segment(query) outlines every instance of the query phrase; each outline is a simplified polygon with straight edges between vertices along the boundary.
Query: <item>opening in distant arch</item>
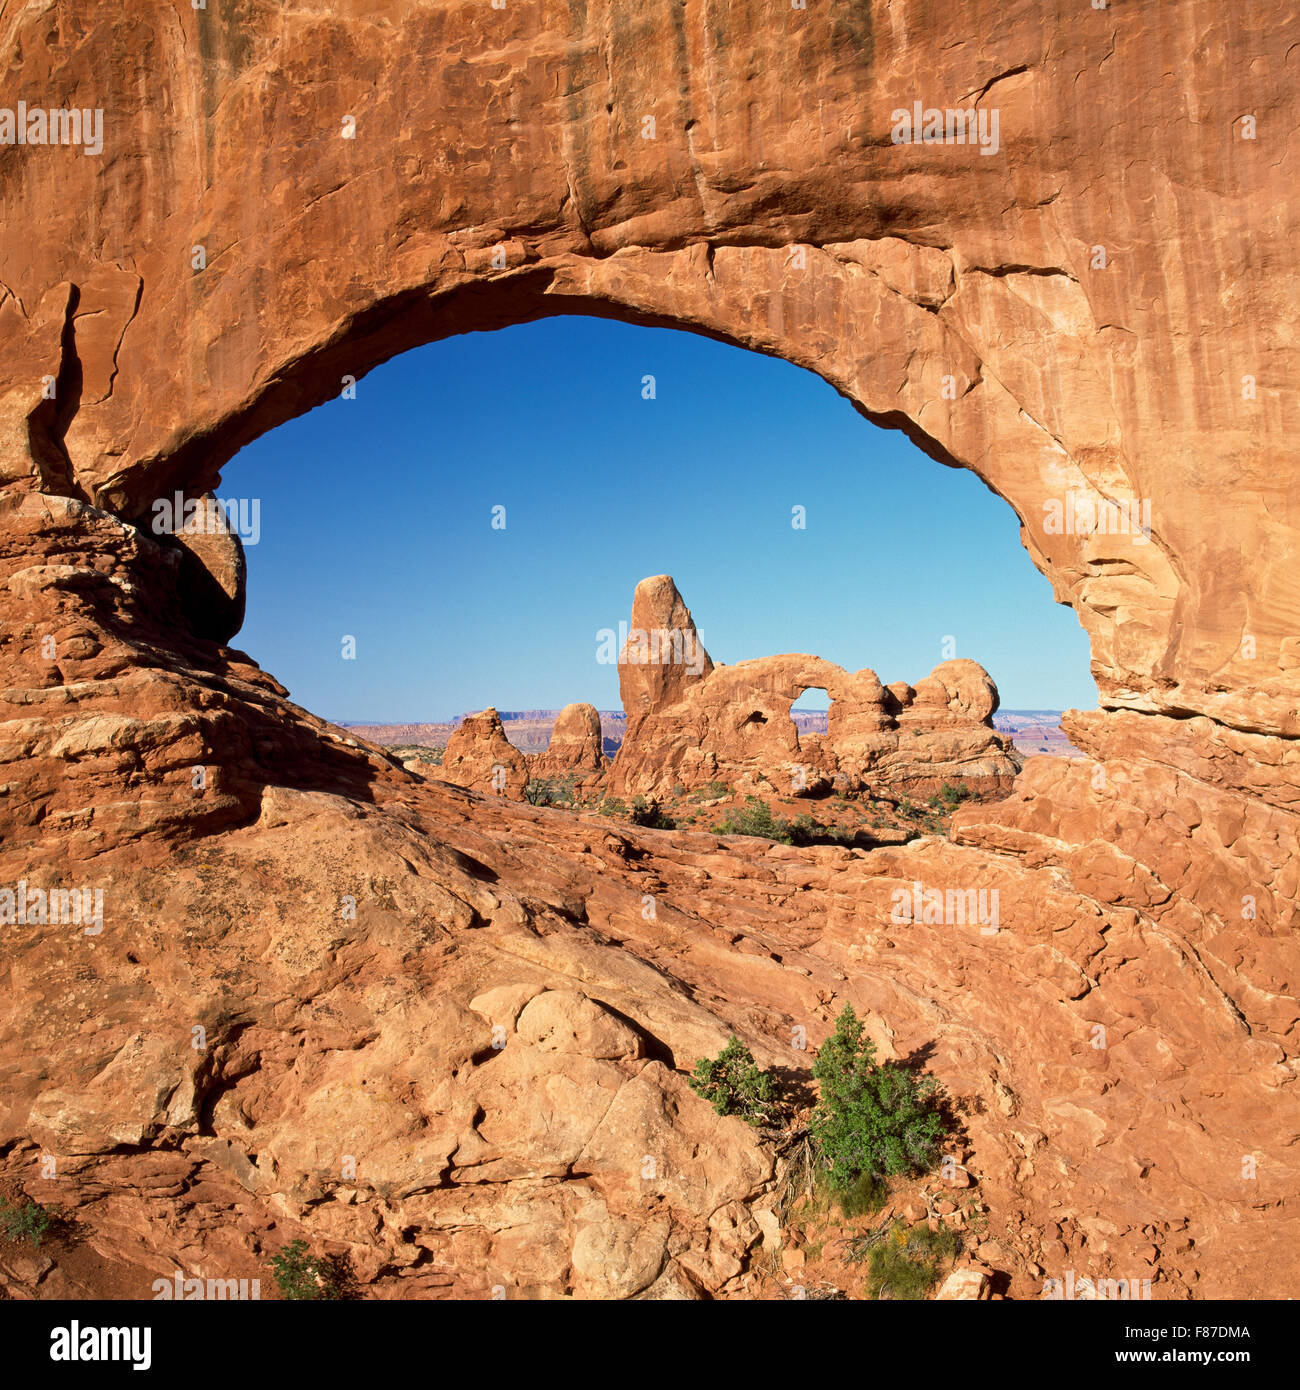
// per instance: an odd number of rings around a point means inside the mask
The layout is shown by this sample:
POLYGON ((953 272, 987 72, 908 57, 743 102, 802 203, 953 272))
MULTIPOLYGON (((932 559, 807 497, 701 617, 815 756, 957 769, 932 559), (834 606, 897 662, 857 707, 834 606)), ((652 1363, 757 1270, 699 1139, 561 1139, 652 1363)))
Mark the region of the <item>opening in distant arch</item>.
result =
POLYGON ((809 686, 802 692, 791 706, 790 717, 801 742, 810 735, 823 736, 828 730, 831 699, 828 691, 823 687, 809 686))

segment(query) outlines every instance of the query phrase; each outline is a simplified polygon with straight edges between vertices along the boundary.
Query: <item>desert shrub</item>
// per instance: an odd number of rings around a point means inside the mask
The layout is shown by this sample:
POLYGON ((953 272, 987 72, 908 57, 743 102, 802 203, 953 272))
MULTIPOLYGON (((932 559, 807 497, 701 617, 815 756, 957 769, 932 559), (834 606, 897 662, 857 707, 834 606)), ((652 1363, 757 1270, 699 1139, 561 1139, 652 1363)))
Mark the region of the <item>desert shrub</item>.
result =
POLYGON ((965 783, 961 782, 954 784, 944 783, 941 789, 940 795, 946 807, 953 809, 963 801, 970 799, 973 793, 965 783))
POLYGON ((525 788, 524 794, 527 801, 536 806, 563 806, 572 805, 574 800, 574 790, 572 777, 562 779, 555 778, 530 779, 525 788))
POLYGON ((626 803, 619 797, 606 797, 601 803, 599 808, 600 814, 607 816, 625 816, 628 810, 626 803))
POLYGON ((832 1188, 829 1194, 835 1201, 844 1217, 850 1219, 879 1212, 886 1204, 890 1196, 889 1186, 882 1178, 870 1173, 862 1173, 851 1184, 838 1188, 832 1188))
POLYGON ((946 1126, 938 1108, 935 1082, 920 1078, 895 1062, 876 1063, 875 1049, 850 1004, 845 1007, 831 1036, 817 1053, 812 1073, 820 1084, 820 1098, 809 1125, 826 1165, 826 1182, 833 1192, 849 1188, 864 1174, 877 1178, 924 1173, 932 1166, 946 1126))
POLYGON ((826 834, 825 829, 808 812, 797 814, 794 820, 786 824, 787 837, 793 845, 807 845, 813 843, 826 834))
POLYGON ((661 829, 673 829, 677 826, 675 820, 662 810, 657 800, 638 795, 634 799, 629 815, 631 823, 638 826, 661 829))
POLYGON ((332 1300, 340 1298, 342 1293, 342 1279, 335 1261, 328 1258, 310 1255, 305 1240, 295 1239, 270 1259, 275 1281, 283 1298, 292 1301, 319 1300, 332 1300))
POLYGON ((0 1199, 0 1224, 7 1238, 12 1241, 25 1241, 37 1248, 52 1223, 52 1213, 35 1201, 24 1197, 16 1205, 0 1199))
POLYGON ((696 802, 720 799, 730 795, 732 790, 730 785, 717 780, 713 780, 705 786, 694 790, 690 794, 689 799, 696 802))
POLYGON ((691 1088, 711 1102, 718 1115, 738 1115, 752 1125, 759 1125, 773 1118, 777 1102, 775 1082, 771 1074, 760 1070, 749 1048, 733 1034, 716 1059, 700 1059, 689 1082, 691 1088))
POLYGON ((964 783, 951 784, 944 782, 939 793, 929 798, 928 805, 934 808, 950 813, 958 807, 962 802, 971 798, 973 794, 970 788, 964 783))
POLYGON ((815 845, 838 845, 852 847, 869 838, 848 827, 824 825, 807 812, 800 812, 792 821, 774 816, 768 804, 757 796, 749 795, 743 807, 730 813, 714 827, 715 833, 747 835, 801 847, 815 845))
POLYGON ((787 823, 774 817, 768 804, 755 795, 746 795, 744 806, 732 812, 716 827, 717 833, 746 835, 789 843, 789 828, 787 823))
POLYGON ((925 1225, 909 1230, 903 1222, 896 1222, 885 1237, 871 1248, 866 1292, 868 1298, 912 1301, 924 1299, 935 1284, 940 1264, 957 1253, 961 1247, 960 1237, 951 1229, 942 1225, 933 1233, 925 1225))

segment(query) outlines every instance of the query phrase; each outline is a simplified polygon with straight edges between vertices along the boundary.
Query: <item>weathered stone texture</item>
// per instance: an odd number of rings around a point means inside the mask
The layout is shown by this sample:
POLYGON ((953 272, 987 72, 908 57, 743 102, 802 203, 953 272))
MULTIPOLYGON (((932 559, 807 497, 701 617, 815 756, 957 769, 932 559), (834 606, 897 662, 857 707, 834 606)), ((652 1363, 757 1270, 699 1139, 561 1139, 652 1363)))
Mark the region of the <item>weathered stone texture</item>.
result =
MULTIPOLYGON (((57 1148, 62 1201, 106 1255, 145 1273, 204 1266, 253 1275, 290 1230, 350 1256, 377 1296, 482 1297, 497 1283, 528 1295, 668 1298, 755 1290, 747 1231, 771 1222, 771 1150, 687 1089, 684 1071, 737 1031, 766 1063, 788 1065, 793 1025, 815 1045, 851 999, 895 1056, 932 1048, 929 1066, 970 1107, 967 1163, 998 1222, 1012 1294, 1037 1294, 1036 1268, 1157 1278, 1156 1293, 1278 1297, 1296 1276, 1296 955, 1300 626, 1294 80, 1300 12, 1266 0, 1053 8, 1026 0, 826 0, 799 11, 762 0, 488 4, 81 4, 57 0, 0 11, 0 37, 27 100, 104 109, 104 151, 0 146, 0 767, 0 882, 102 887, 104 932, 30 922, 0 927, 0 1169, 44 1199, 35 1159, 57 1148), (635 830, 423 780, 301 710, 230 641, 240 600, 234 552, 215 541, 203 567, 224 598, 186 578, 182 543, 147 531, 154 498, 204 495, 240 446, 409 346, 567 310, 696 329, 816 370, 875 422, 902 429, 941 462, 970 467, 1016 510, 1028 552, 1088 631, 1102 709, 1069 721, 1086 761, 1032 759, 1006 801, 961 810, 953 838, 861 853, 635 830), (890 143, 891 111, 918 101, 999 111, 1001 148, 890 143), (898 918, 915 887, 999 890, 1000 930, 898 918), (1135 535, 1061 525, 1104 498, 1140 521, 1135 535)), ((975 718, 989 696, 976 672, 945 669, 860 700, 851 737, 870 742, 880 701, 899 725, 975 718)))

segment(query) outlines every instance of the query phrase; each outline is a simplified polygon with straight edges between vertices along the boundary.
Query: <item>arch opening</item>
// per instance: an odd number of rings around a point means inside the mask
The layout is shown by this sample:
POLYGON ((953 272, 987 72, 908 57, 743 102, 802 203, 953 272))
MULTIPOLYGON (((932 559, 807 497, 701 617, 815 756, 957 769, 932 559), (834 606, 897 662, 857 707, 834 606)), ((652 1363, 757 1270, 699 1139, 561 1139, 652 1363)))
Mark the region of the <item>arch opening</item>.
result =
MULTIPOLYGON (((279 643, 271 664, 305 705, 402 751, 403 760, 446 769, 445 751, 463 716, 493 709, 497 723, 484 734, 489 768, 538 757, 537 778, 593 787, 608 768, 613 796, 695 796, 708 787, 766 784, 781 794, 833 788, 840 762, 827 745, 832 723, 854 745, 839 784, 855 787, 900 733, 898 698, 882 683, 904 670, 914 683, 952 655, 983 662, 998 681, 1014 650, 1016 702, 1047 708, 1087 702, 1085 639, 1020 555, 1016 524, 990 491, 964 470, 937 471, 898 435, 871 430, 817 378, 782 362, 692 335, 614 324, 585 315, 445 341, 399 359, 351 393, 288 426, 291 444, 267 435, 227 468, 221 492, 237 497, 260 488, 262 538, 249 550, 251 621, 241 640, 257 657, 279 643), (630 591, 653 572, 673 572, 687 600, 709 615, 703 631, 719 664, 703 694, 695 687, 708 653, 693 626, 683 635, 668 618, 648 620, 648 634, 677 632, 665 679, 698 717, 706 706, 754 753, 755 768, 730 769, 728 753, 678 759, 659 777, 619 770, 636 762, 625 744, 662 738, 620 687, 619 649, 639 624, 630 591), (988 546, 1008 560, 985 597, 994 625, 963 598, 980 549, 971 533, 989 525, 988 546), (1074 685, 1051 700, 1030 684, 1044 648, 1063 638, 1074 685), (570 706, 585 706, 564 738, 573 769, 548 744, 570 706), (359 471, 383 484, 354 491, 341 526, 336 500, 359 471), (294 611, 299 631, 286 637, 280 616, 294 611), (774 684, 769 662, 795 663, 774 684), (806 708, 821 716, 799 731, 806 708), (936 477, 952 495, 938 502, 936 477), (261 608, 265 581, 276 596, 261 608), (1025 625, 1029 610, 1048 626, 1025 625)), ((992 786, 1010 785, 1006 766, 992 786)))

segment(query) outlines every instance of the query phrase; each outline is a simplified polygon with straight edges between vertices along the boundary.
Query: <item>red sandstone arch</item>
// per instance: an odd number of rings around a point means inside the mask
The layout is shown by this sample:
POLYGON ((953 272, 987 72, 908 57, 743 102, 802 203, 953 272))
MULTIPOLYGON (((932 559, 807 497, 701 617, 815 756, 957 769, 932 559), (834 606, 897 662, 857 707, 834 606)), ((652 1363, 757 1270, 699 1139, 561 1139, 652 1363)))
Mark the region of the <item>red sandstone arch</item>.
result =
MULTIPOLYGON (((150 1184, 187 1181, 151 1143, 165 1132, 211 1177, 242 1131, 210 1090, 246 1079, 270 1116, 258 1140, 286 1174, 238 1173, 282 1202, 311 1204, 316 1136, 340 1124, 368 1143, 384 1119, 326 1105, 441 1038, 449 1054, 493 1020, 471 1007, 481 976, 504 969, 595 975, 608 1006, 564 997, 592 1047, 634 1059, 641 1043, 609 1021, 635 1013, 676 1063, 714 1047, 733 1002, 786 1026, 846 990, 920 1040, 940 1037, 944 1072, 990 1100, 980 1120, 989 1187, 1044 1227, 1062 1207, 1091 1214, 1051 1258, 1157 1253, 1182 1290, 1268 1294, 1293 1266, 1296 1007, 1291 925, 1300 897, 1300 600, 1293 352, 1296 146, 1290 127, 1300 15, 1264 2, 1044 6, 1036 0, 814 0, 801 12, 767 0, 484 4, 351 0, 326 12, 248 0, 83 6, 0 8, 0 32, 32 100, 105 110, 105 151, 0 146, 0 537, 4 883, 61 864, 111 870, 133 954, 5 932, 17 990, 0 1008, 0 1048, 11 1058, 0 1162, 63 1143, 145 1211, 150 1184), (841 865, 693 849, 659 856, 651 832, 615 834, 423 785, 291 705, 271 677, 199 633, 176 555, 121 522, 176 486, 200 491, 240 445, 406 346, 564 309, 704 331, 819 371, 872 419, 977 472, 1017 510, 1030 554, 1088 629, 1104 712, 1068 726, 1089 761, 1032 760, 1009 801, 958 813, 953 843, 907 846, 841 865), (954 877, 999 884, 1020 921, 995 944, 890 927, 891 884, 954 877), (891 109, 914 102, 998 107, 1002 150, 890 143, 891 109), (1049 532, 1044 506, 1071 490, 1151 505, 1151 544, 1049 532), (352 1037, 379 1038, 333 1076, 339 1053, 296 981, 326 969, 340 933, 360 985, 341 989, 352 1037), (159 1011, 205 1019, 217 1041, 211 1066, 149 1030, 159 1011), (357 864, 386 886, 355 928, 338 925, 339 876, 357 864), (376 1011, 363 987, 411 970, 424 991, 415 1013, 376 1011), (730 952, 697 919, 702 883, 716 915, 757 950, 730 952), (245 901, 251 880, 295 901, 290 924, 245 901), (664 983, 666 949, 683 980, 718 999, 715 1018, 664 983), (641 859, 663 876, 664 915, 645 925, 641 859), (306 1051, 329 1083, 276 1093, 306 1051), (1094 1020, 1113 1030, 1104 1057, 1079 1039, 1094 1020), (136 951, 158 966, 162 995, 140 983, 136 951), (1259 1156, 1259 1184, 1243 1190, 1242 1153, 1259 1156), (158 1077, 172 1087, 165 1115, 150 1108, 158 1077), (51 1024, 34 1057, 31 1018, 51 1024), (213 772, 196 796, 191 765, 213 772)), ((721 1157, 673 1207, 674 1237, 704 1250, 708 1213, 747 1198, 764 1171, 753 1147, 701 1129, 685 1148, 721 1157)), ((645 1215, 607 1149, 608 1207, 582 1220, 617 1244, 645 1215)), ((552 1211, 563 1263, 537 1284, 564 1290, 571 1265, 603 1297, 602 1260, 552 1211)), ((428 1185, 396 1147, 373 1161, 420 1208, 428 1185)), ((656 1059, 646 1115, 668 1094, 695 1125, 683 1079, 656 1059)), ((483 1183, 471 1191, 478 1231, 497 1230, 483 1183)), ((484 1109, 515 1121, 509 1092, 491 1093, 484 1109)))
POLYGON ((32 85, 107 113, 104 155, 8 149, 2 176, 10 224, 42 230, 6 247, 0 281, 0 399, 9 418, 4 480, 36 476, 130 515, 176 484, 200 489, 237 447, 397 351, 454 331, 504 325, 560 307, 706 331, 817 370, 877 422, 901 427, 938 458, 972 468, 1016 508, 1030 554, 1088 629, 1104 704, 1208 715, 1236 727, 1296 733, 1300 592, 1284 575, 1297 504, 1275 481, 1294 447, 1281 433, 1292 390, 1284 376, 1287 224, 1256 209, 1287 206, 1291 179, 1279 29, 1211 4, 1086 12, 1042 27, 1038 5, 974 0, 943 13, 832 0, 802 12, 752 0, 720 14, 704 0, 683 7, 537 4, 355 5, 324 16, 257 3, 199 11, 177 4, 94 21, 63 7, 11 17, 3 36, 21 47, 32 85), (969 147, 890 144, 891 109, 932 101, 997 103, 1003 145, 992 159, 969 147), (1071 491, 1151 507, 1151 544, 1047 532, 1043 505, 1071 491), (1193 131, 1160 118, 1190 81, 1198 97, 1193 131), (1221 504, 1234 496, 1249 504, 1249 553, 1221 504), (1189 151, 1206 197, 1183 191, 1189 151), (1244 141, 1237 116, 1249 106, 1259 138, 1244 141), (54 408, 40 396, 48 375, 64 388, 54 408))

